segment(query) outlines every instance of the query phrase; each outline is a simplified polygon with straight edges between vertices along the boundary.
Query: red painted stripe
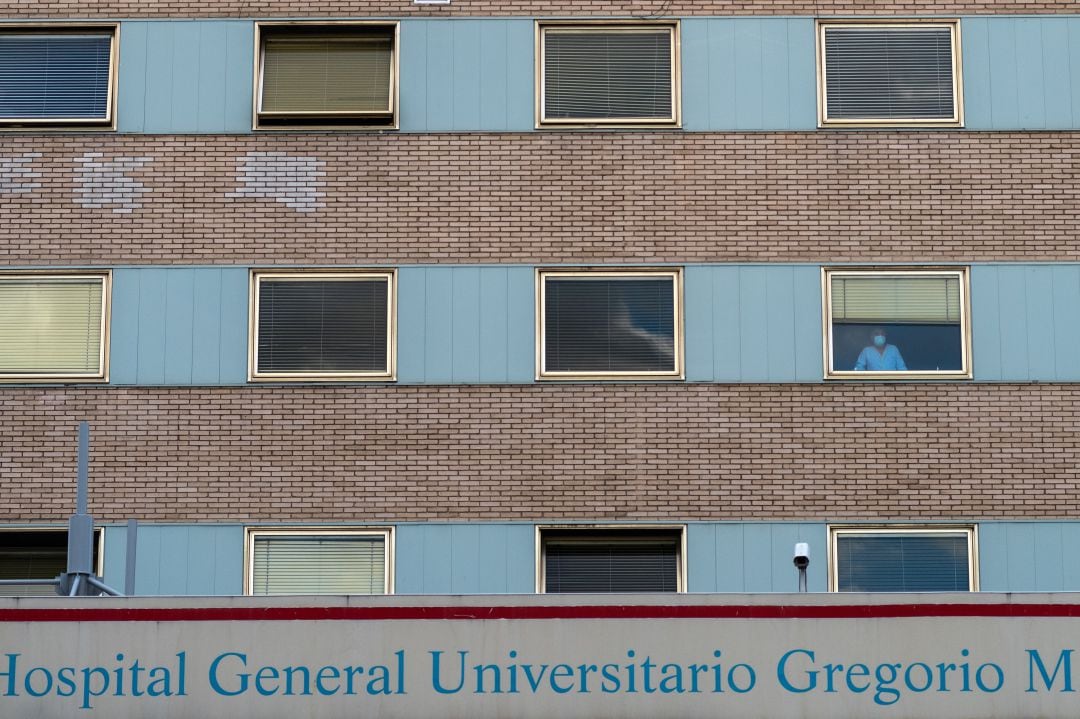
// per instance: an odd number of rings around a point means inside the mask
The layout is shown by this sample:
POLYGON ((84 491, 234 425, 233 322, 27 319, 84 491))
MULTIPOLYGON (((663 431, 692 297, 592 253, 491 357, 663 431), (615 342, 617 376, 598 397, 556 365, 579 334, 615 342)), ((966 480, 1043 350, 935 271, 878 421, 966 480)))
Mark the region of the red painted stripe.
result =
POLYGON ((1080 617, 1080 604, 891 604, 885 605, 766 606, 756 605, 673 605, 489 606, 312 607, 106 608, 0 609, 0 622, 112 622, 305 621, 484 620, 679 619, 840 619, 962 617, 1080 617))

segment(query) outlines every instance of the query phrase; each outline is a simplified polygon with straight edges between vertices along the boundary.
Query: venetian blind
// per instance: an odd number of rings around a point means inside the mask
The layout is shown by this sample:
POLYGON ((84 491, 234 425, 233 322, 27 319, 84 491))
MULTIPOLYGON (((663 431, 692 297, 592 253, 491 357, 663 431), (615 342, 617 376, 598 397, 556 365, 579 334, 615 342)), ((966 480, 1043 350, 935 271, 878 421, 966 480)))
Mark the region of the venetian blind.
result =
POLYGON ((551 593, 669 592, 678 590, 678 540, 673 537, 658 537, 654 539, 627 539, 598 537, 593 540, 548 540, 545 544, 545 591, 551 593))
POLYGON ((898 323, 936 323, 959 324, 961 320, 960 279, 955 276, 917 276, 907 277, 883 276, 879 277, 832 277, 831 282, 832 316, 834 321, 898 323))
POLYGON ((894 535, 839 536, 837 543, 837 584, 839 591, 888 592, 942 591, 968 591, 970 587, 968 572, 968 543, 966 534, 944 534, 910 535, 894 535))
MULTIPOLYGON (((0 579, 7 580, 34 579, 53 579, 66 570, 66 532, 0 532, 0 579)), ((55 587, 47 585, 0 585, 0 595, 9 596, 49 596, 55 594, 55 587)))
POLYGON ((384 278, 355 278, 357 279, 261 280, 259 287, 258 346, 258 372, 386 372, 388 368, 387 328, 388 280, 384 278))
POLYGON ((908 119, 921 120, 954 118, 952 36, 950 27, 830 27, 825 29, 826 94, 828 119, 908 119))
POLYGON ((572 278, 553 277, 545 279, 545 371, 616 372, 675 371, 675 336, 674 279, 670 277, 598 278, 572 278))
POLYGON ((107 119, 110 78, 111 34, 76 34, 0 33, 0 119, 15 120, 25 119, 102 121, 107 119))
POLYGON ((43 278, 0 279, 0 373, 17 374, 58 374, 65 375, 98 374, 101 370, 103 280, 99 278, 43 278))
POLYGON ((263 536, 255 535, 252 559, 252 593, 260 595, 279 594, 380 594, 385 592, 384 538, 379 536, 312 535, 302 536, 263 536))
POLYGON ((264 40, 261 112, 289 114, 388 114, 392 111, 391 100, 393 52, 393 35, 386 31, 378 34, 320 36, 316 35, 291 37, 271 35, 264 40))
POLYGON ((666 29, 657 31, 609 32, 561 32, 549 30, 544 33, 544 97, 545 119, 663 119, 673 117, 671 49, 672 33, 666 29))

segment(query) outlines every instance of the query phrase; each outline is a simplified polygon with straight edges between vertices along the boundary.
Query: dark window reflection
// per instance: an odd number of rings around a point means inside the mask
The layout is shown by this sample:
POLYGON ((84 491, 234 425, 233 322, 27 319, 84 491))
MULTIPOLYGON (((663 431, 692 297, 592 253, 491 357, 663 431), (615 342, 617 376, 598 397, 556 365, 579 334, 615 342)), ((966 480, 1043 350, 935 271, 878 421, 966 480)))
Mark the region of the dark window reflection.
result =
POLYGON ((385 371, 387 362, 387 280, 341 281, 337 280, 285 281, 263 280, 260 285, 259 330, 258 345, 259 352, 258 371, 263 372, 316 372, 385 371))
POLYGON ((855 369, 861 352, 873 344, 872 335, 875 328, 885 329, 887 344, 895 346, 901 355, 908 371, 963 371, 962 347, 963 339, 960 324, 859 323, 833 323, 833 371, 849 371, 855 369))
POLYGON ((966 591, 970 589, 968 570, 968 543, 966 535, 879 535, 875 536, 839 536, 837 542, 837 587, 839 591, 864 592, 899 592, 966 591))
POLYGON ((549 278, 545 280, 545 366, 548 371, 614 372, 675 371, 674 306, 673 277, 650 278, 609 278, 597 279, 549 278))

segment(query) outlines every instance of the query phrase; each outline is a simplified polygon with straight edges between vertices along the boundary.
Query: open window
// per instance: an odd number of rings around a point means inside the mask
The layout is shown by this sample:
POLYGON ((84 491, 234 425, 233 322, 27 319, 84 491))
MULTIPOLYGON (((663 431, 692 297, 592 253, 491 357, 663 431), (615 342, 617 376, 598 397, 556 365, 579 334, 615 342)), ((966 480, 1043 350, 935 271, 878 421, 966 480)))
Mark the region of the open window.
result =
POLYGON ((843 269, 835 268, 823 270, 827 378, 862 379, 886 378, 923 379, 971 378, 971 350, 967 268, 915 268, 843 269))
POLYGON ((963 125, 960 38, 959 21, 822 21, 818 23, 819 121, 820 126, 959 126, 963 125))
POLYGON ((830 590, 844 592, 956 592, 977 591, 977 537, 975 526, 950 526, 925 525, 876 527, 858 526, 830 526, 830 590))
POLYGON ((539 566, 538 591, 544 593, 657 593, 685 591, 683 555, 684 527, 538 527, 539 566))
POLYGON ((57 24, 48 26, 8 25, 0 27, 0 127, 33 129, 82 127, 108 129, 114 126, 117 31, 117 25, 82 25, 74 26, 57 24))
POLYGON ((670 22, 540 22, 537 27, 539 75, 537 105, 537 126, 562 125, 676 126, 680 124, 678 78, 679 46, 679 24, 670 22))
POLYGON ((398 27, 396 23, 358 21, 329 23, 258 23, 257 28, 258 65, 256 95, 255 127, 261 129, 286 128, 395 128, 397 124, 398 27))
POLYGON ((683 378, 682 303, 682 269, 563 270, 539 270, 538 275, 538 360, 537 377, 541 379, 679 379, 683 378))
MULTIPOLYGON (((67 529, 5 528, 0 530, 0 580, 51 580, 67 570, 67 529)), ((0 584, 0 596, 52 596, 56 594, 55 586, 46 584, 0 584)), ((104 532, 97 527, 94 534, 93 563, 95 573, 100 577, 103 572, 102 560, 104 532)))
POLYGON ((293 528, 247 528, 247 574, 245 580, 245 594, 255 595, 332 594, 340 595, 361 594, 387 594, 393 591, 392 574, 391 530, 387 529, 293 528))

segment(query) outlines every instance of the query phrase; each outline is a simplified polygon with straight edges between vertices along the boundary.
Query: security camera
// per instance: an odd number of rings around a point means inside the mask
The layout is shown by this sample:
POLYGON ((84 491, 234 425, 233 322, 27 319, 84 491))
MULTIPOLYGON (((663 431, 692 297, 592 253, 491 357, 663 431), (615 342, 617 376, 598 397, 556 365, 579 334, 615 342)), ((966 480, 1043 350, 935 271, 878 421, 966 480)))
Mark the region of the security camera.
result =
POLYGON ((796 567, 801 570, 807 568, 810 561, 809 543, 796 543, 794 549, 794 555, 793 562, 796 567))

